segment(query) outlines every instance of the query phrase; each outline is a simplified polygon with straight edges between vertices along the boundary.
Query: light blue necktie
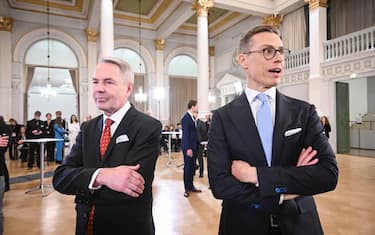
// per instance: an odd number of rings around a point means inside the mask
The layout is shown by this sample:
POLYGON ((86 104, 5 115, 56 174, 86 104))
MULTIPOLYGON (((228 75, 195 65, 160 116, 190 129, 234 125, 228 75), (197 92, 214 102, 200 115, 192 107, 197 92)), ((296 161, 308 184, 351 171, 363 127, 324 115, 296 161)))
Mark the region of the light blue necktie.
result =
POLYGON ((258 93, 257 97, 261 102, 261 104, 257 112, 257 125, 258 131, 260 135, 268 166, 271 166, 272 154, 272 146, 273 130, 272 113, 269 104, 267 95, 263 93, 258 93))

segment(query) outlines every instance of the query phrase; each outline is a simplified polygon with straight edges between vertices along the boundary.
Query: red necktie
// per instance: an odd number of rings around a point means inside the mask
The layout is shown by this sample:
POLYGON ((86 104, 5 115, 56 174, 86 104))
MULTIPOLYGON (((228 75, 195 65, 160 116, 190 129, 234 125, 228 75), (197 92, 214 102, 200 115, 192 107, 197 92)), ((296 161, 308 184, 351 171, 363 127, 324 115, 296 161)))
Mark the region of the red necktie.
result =
POLYGON ((100 141, 100 155, 102 159, 104 155, 111 138, 110 127, 113 123, 114 121, 108 118, 105 120, 105 124, 104 131, 103 130, 102 135, 100 141))
MULTIPOLYGON (((113 123, 114 121, 108 118, 105 121, 105 125, 100 141, 100 157, 103 158, 106 150, 111 138, 110 127, 113 123)), ((94 217, 95 205, 92 205, 89 216, 87 227, 87 235, 92 235, 93 233, 93 223, 94 217)))

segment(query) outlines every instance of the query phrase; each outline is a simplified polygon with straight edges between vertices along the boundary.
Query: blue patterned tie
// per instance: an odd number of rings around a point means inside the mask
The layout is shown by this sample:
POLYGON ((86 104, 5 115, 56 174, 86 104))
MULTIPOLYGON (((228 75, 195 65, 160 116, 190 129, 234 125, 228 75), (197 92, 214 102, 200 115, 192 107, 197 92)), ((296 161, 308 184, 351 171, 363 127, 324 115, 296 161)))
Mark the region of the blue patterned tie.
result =
POLYGON ((261 102, 261 104, 257 112, 257 126, 259 134, 261 138, 263 148, 265 153, 268 166, 271 166, 272 154, 272 146, 273 130, 272 113, 269 104, 267 95, 263 93, 258 93, 257 97, 261 102))

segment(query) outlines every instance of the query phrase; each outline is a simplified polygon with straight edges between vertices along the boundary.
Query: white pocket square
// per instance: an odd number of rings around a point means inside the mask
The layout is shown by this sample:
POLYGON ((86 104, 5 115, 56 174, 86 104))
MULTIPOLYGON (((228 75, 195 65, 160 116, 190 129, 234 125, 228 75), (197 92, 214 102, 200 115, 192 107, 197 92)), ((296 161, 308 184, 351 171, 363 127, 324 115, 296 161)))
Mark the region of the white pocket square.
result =
POLYGON ((125 133, 124 135, 118 136, 116 139, 116 144, 129 141, 129 139, 127 135, 125 133))
POLYGON ((286 131, 284 134, 285 137, 291 136, 296 134, 302 131, 302 128, 294 128, 296 129, 291 129, 286 131))

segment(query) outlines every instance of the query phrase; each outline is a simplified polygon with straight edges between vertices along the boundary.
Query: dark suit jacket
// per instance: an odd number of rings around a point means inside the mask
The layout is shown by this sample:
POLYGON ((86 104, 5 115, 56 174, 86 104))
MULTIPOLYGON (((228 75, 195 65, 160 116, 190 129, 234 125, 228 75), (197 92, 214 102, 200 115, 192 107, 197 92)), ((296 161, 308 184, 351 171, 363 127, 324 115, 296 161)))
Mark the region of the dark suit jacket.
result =
POLYGON ((198 143, 202 142, 203 141, 207 141, 208 139, 208 131, 207 124, 201 120, 199 119, 197 119, 197 125, 196 130, 197 128, 198 143))
POLYGON ((197 132, 194 121, 188 112, 187 111, 183 117, 182 117, 181 121, 182 129, 182 133, 181 148, 184 154, 186 154, 187 149, 191 149, 194 151, 198 149, 198 145, 197 132))
POLYGON ((32 120, 27 121, 26 130, 26 135, 27 139, 38 139, 43 138, 43 134, 37 135, 33 134, 32 131, 37 130, 39 130, 43 132, 45 128, 45 122, 41 120, 32 119, 32 120))
POLYGON ((152 184, 154 176, 155 165, 159 151, 159 143, 161 128, 161 123, 155 119, 144 114, 131 107, 126 114, 113 135, 102 160, 100 158, 99 145, 103 126, 102 115, 83 124, 77 138, 76 143, 62 165, 57 168, 53 177, 53 184, 56 190, 62 193, 76 195, 77 223, 76 234, 84 234, 86 229, 88 211, 91 205, 95 204, 94 227, 94 235, 123 234, 130 234, 149 235, 154 234, 154 227, 152 215, 152 184), (122 165, 135 165, 140 164, 140 174, 145 178, 145 188, 143 194, 138 198, 134 198, 122 193, 114 191, 104 186, 99 189, 92 192, 87 188, 93 174, 98 168, 109 167, 114 167, 122 165), (116 138, 127 134, 128 141, 116 143, 116 138))
POLYGON ((338 170, 334 154, 323 131, 322 125, 313 105, 283 95, 276 91, 276 107, 273 142, 272 167, 267 167, 266 159, 251 109, 245 94, 243 94, 227 105, 214 112, 209 134, 208 159, 209 180, 212 191, 215 197, 223 200, 223 205, 220 226, 220 235, 237 235, 247 234, 267 235, 270 223, 269 214, 279 215, 283 235, 316 235, 323 234, 314 201, 311 195, 317 194, 333 190, 336 186, 338 178, 338 170), (243 183, 234 178, 231 172, 232 160, 243 160, 257 168, 259 188, 252 184, 243 183), (311 146, 318 152, 317 156, 319 163, 312 166, 300 167, 296 166, 301 149, 311 146), (286 201, 279 205, 280 194, 297 194, 302 196, 294 200, 286 201), (285 131, 302 127, 301 132, 285 137, 285 131))
MULTIPOLYGON (((4 176, 6 164, 5 161, 5 154, 7 150, 8 147, 4 147, 0 147, 0 176, 4 176)), ((2 120, 0 120, 0 136, 8 136, 9 140, 10 141, 11 136, 11 130, 9 126, 2 120)), ((10 142, 9 143, 8 141, 8 145, 9 147, 10 142)))

